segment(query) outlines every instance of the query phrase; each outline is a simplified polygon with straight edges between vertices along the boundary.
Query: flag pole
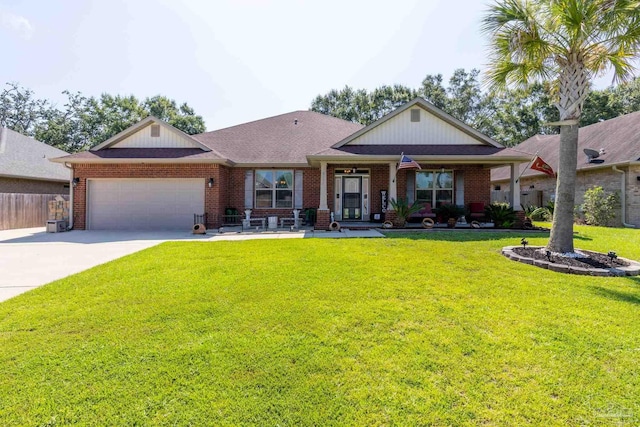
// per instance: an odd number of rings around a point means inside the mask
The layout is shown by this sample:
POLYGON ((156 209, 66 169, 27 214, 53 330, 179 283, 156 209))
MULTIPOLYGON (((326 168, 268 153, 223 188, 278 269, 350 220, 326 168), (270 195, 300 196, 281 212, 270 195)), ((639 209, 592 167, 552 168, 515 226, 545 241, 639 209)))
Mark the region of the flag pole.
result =
POLYGON ((527 165, 523 170, 515 181, 516 183, 519 182, 520 178, 529 167, 538 155, 539 151, 538 149, 534 155, 533 157, 527 165))
MULTIPOLYGON (((392 182, 395 182, 396 180, 398 170, 398 166, 396 166, 396 170, 392 182)), ((401 162, 404 155, 404 151, 403 153, 402 151, 401 156, 400 162, 401 162)))

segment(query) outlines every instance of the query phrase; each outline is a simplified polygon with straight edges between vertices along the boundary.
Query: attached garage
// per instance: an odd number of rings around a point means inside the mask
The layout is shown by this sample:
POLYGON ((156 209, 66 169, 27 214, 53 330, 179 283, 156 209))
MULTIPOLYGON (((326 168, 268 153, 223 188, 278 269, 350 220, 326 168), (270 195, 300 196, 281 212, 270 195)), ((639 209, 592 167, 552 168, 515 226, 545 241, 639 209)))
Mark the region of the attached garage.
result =
POLYGON ((190 230, 193 225, 193 215, 205 212, 204 208, 205 186, 205 179, 174 179, 157 178, 153 179, 87 179, 87 228, 95 230, 190 230))

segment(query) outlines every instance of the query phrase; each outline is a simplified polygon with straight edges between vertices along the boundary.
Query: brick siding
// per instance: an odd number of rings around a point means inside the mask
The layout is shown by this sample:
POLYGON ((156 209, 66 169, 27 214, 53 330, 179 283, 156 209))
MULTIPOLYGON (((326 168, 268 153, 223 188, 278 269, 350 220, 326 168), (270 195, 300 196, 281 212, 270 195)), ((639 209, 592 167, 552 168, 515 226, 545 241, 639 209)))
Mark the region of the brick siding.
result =
MULTIPOLYGON (((81 179, 74 191, 74 227, 83 230, 86 226, 86 180, 92 178, 214 178, 216 184, 211 188, 205 185, 205 211, 208 217, 207 228, 218 228, 221 224, 225 208, 235 208, 242 214, 245 209, 244 203, 245 191, 245 172, 253 168, 231 168, 215 164, 137 164, 84 164, 76 165, 73 176, 81 179)), ((490 171, 478 165, 426 165, 420 165, 425 169, 452 169, 456 171, 464 171, 465 203, 480 201, 490 203, 490 171)), ((358 165, 359 168, 370 169, 370 214, 382 212, 381 190, 389 190, 389 164, 384 164, 358 165)), ((303 208, 319 208, 320 168, 302 168, 303 172, 303 208)), ((327 229, 330 221, 329 213, 333 211, 335 194, 334 183, 335 170, 349 168, 354 165, 329 165, 327 169, 328 204, 330 211, 318 212, 316 228, 327 229)), ((274 215, 281 217, 292 217, 292 208, 280 208, 278 209, 253 209, 252 217, 263 217, 274 215)), ((401 198, 406 195, 407 181, 407 172, 402 170, 397 173, 396 181, 398 194, 401 198)))
POLYGON ((219 226, 224 207, 222 203, 222 189, 226 179, 226 172, 221 173, 221 169, 227 169, 217 164, 136 164, 79 164, 74 167, 74 177, 80 178, 80 181, 74 189, 73 211, 74 223, 74 229, 86 229, 86 180, 93 178, 202 178, 206 180, 214 178, 214 184, 211 189, 205 183, 205 212, 208 217, 208 228, 219 226))
POLYGON ((69 194, 69 182, 59 182, 38 180, 14 178, 0 177, 0 193, 16 193, 39 194, 69 194))

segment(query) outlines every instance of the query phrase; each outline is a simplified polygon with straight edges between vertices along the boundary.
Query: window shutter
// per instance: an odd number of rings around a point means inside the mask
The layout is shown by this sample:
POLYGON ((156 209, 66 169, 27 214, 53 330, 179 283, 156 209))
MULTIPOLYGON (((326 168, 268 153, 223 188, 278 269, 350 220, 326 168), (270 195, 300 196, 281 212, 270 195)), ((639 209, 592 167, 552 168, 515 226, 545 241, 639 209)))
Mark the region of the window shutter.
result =
POLYGON ((410 204, 414 203, 415 199, 415 171, 411 170, 407 170, 406 173, 407 180, 406 185, 406 199, 408 203, 409 204, 410 204))
POLYGON ((253 198, 254 190, 253 192, 254 184, 254 175, 252 170, 245 171, 245 208, 253 209, 253 198))
POLYGON ((295 170, 294 187, 294 209, 303 209, 303 170, 295 170))
POLYGON ((457 171, 459 172, 455 172, 455 203, 458 205, 464 205, 464 176, 462 171, 457 171))

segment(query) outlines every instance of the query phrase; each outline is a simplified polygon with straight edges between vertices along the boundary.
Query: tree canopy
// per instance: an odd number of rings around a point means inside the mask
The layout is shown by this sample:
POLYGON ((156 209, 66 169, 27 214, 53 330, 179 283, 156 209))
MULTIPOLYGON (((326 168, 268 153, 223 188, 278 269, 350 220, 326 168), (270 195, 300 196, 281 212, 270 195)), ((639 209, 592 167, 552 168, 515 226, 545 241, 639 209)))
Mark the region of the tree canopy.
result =
POLYGON ((151 114, 190 135, 205 132, 204 120, 186 103, 179 105, 172 99, 159 95, 141 100, 132 95, 127 96, 103 94, 98 97, 87 97, 78 92, 63 91, 67 99, 61 108, 44 99, 35 98, 34 92, 15 83, 7 83, 4 90, 0 93, 0 124, 6 127, 66 151, 75 152, 87 149, 104 141, 151 114))
MULTIPOLYGON (((552 230, 547 248, 553 252, 573 253, 573 218, 579 124, 594 78, 611 68, 617 81, 628 81, 632 75, 634 59, 640 56, 640 3, 636 0, 541 0, 536 2, 524 0, 499 0, 490 6, 483 20, 483 31, 489 38, 490 62, 487 72, 487 81, 498 91, 511 87, 527 87, 535 82, 549 84, 552 89, 553 103, 559 112, 560 128, 559 162, 552 230)), ((592 97, 595 112, 616 107, 605 97, 592 97)))

